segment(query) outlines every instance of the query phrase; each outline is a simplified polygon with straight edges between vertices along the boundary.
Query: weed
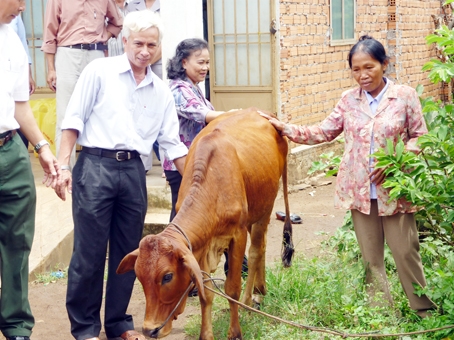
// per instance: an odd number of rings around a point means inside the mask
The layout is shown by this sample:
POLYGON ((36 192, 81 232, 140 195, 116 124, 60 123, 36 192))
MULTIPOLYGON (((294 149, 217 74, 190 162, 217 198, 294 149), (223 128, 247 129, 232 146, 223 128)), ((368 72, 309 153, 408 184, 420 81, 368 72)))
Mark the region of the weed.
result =
POLYGON ((48 285, 50 283, 54 283, 59 280, 67 279, 67 272, 68 268, 66 267, 62 269, 62 266, 61 266, 57 264, 53 269, 47 272, 46 272, 35 274, 36 278, 32 283, 48 285))

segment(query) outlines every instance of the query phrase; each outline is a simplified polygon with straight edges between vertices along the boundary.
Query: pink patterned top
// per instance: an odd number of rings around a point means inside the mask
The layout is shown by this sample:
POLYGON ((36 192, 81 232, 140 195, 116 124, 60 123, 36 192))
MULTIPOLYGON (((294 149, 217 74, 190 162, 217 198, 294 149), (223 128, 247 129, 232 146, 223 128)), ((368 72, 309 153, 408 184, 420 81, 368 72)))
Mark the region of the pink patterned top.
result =
MULTIPOLYGON (((375 151, 386 146, 386 139, 391 139, 396 143, 400 136, 406 145, 406 149, 414 151, 418 150, 416 143, 418 137, 428 132, 427 130, 418 96, 415 90, 408 86, 395 84, 388 79, 389 86, 377 108, 376 115, 372 114, 364 92, 360 87, 346 91, 331 114, 317 126, 300 126, 288 124, 282 133, 294 142, 311 145, 331 141, 344 131, 345 148, 337 177, 335 203, 335 208, 356 209, 365 214, 370 214, 370 199, 369 160, 372 132, 374 136, 375 151)), ((398 212, 407 213, 416 211, 415 207, 404 199, 389 202, 388 190, 379 185, 377 189, 377 202, 380 216, 389 216, 398 212)))

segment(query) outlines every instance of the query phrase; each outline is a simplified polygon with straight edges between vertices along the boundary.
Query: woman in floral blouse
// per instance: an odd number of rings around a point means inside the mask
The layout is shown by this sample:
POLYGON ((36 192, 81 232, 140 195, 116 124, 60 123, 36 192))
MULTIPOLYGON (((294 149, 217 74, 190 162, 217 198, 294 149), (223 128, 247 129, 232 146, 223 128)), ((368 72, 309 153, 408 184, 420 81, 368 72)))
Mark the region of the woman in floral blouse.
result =
MULTIPOLYGON (((205 80, 209 69, 210 53, 209 55, 208 44, 205 40, 197 39, 186 39, 178 44, 175 55, 169 62, 167 68, 167 75, 170 80, 169 86, 173 94, 180 125, 180 140, 189 148, 198 133, 211 121, 224 112, 215 110, 211 103, 206 99, 198 84, 205 80)), ((172 202, 171 221, 176 214, 175 207, 178 197, 178 193, 181 183, 182 177, 172 162, 165 155, 161 155, 163 170, 171 188, 172 202)), ((247 273, 247 259, 245 255, 243 261, 242 274, 247 273)), ((227 254, 225 251, 226 261, 224 268, 226 273, 228 269, 228 261, 227 254)), ((196 295, 195 291, 191 296, 196 295)))
MULTIPOLYGON (((175 56, 169 62, 167 68, 167 75, 170 80, 169 86, 173 94, 180 125, 180 140, 189 148, 197 134, 212 120, 224 112, 216 111, 212 105, 205 97, 198 84, 204 81, 209 70, 210 55, 207 42, 200 39, 187 39, 180 42, 177 47, 175 56)), ((171 221, 175 215, 175 206, 182 177, 172 162, 165 155, 161 155, 162 165, 167 179, 171 188, 172 200, 172 209, 170 219, 171 221)))
POLYGON ((369 156, 380 148, 385 148, 387 139, 392 139, 396 144, 400 137, 406 145, 406 149, 418 153, 417 138, 427 132, 418 96, 414 88, 396 84, 384 76, 389 60, 382 44, 369 36, 362 36, 349 53, 348 60, 352 74, 359 87, 344 92, 333 112, 317 126, 298 126, 284 123, 265 115, 273 126, 292 141, 303 144, 316 144, 331 141, 344 131, 345 149, 337 178, 335 198, 335 207, 351 210, 354 227, 366 269, 366 279, 368 293, 374 305, 379 301, 373 301, 376 292, 382 292, 385 298, 392 304, 384 263, 384 245, 385 239, 393 254, 400 280, 411 306, 420 316, 425 317, 428 311, 435 308, 433 302, 425 295, 418 297, 414 292, 413 284, 424 287, 426 283, 419 252, 418 234, 414 217, 414 207, 404 199, 389 202, 389 191, 381 186, 384 181, 384 168, 375 169, 373 159, 369 156))

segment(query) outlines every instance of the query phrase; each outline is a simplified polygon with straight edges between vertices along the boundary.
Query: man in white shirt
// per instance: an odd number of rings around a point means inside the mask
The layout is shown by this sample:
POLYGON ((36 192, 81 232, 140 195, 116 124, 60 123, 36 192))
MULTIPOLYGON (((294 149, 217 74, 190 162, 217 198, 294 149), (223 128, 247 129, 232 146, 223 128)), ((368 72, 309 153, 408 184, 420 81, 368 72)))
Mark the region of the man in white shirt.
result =
MULTIPOLYGON (((26 33, 24 24, 20 15, 19 15, 9 24, 12 29, 16 32, 20 39, 28 58, 29 62, 29 94, 31 95, 35 92, 36 84, 33 78, 31 64, 32 66, 32 60, 30 55, 26 37, 26 33)), ((21 131, 17 129, 17 132, 20 136, 25 145, 26 148, 28 148, 28 141, 21 131)))
POLYGON ((28 300, 28 261, 33 239, 34 232, 36 201, 36 191, 28 153, 16 131, 19 127, 38 152, 40 163, 45 173, 43 182, 54 187, 59 179, 59 172, 57 162, 36 123, 28 102, 29 98, 29 66, 27 56, 17 34, 7 25, 25 9, 25 0, 0 0, 0 7, 0 228, 1 280, 0 329, 7 340, 29 340, 34 323, 28 300))
POLYGON ((71 324, 71 331, 76 340, 97 339, 101 329, 100 310, 103 297, 103 284, 106 253, 109 242, 107 286, 105 296, 105 316, 104 327, 108 339, 145 340, 144 336, 135 331, 132 316, 126 313, 135 278, 134 272, 117 276, 116 269, 124 256, 138 247, 142 234, 147 205, 147 194, 144 167, 139 155, 149 155, 155 139, 182 173, 188 148, 179 139, 179 125, 172 94, 166 84, 152 72, 149 65, 161 41, 162 31, 159 17, 151 11, 140 11, 126 15, 123 26, 123 39, 126 54, 119 56, 92 61, 82 72, 69 103, 62 126, 62 139, 59 158, 63 165, 62 180, 55 190, 61 199, 65 199, 67 190, 72 193, 74 228, 74 250, 68 273, 67 309, 71 324), (68 165, 72 148, 76 142, 83 147, 74 168, 72 176, 68 165))

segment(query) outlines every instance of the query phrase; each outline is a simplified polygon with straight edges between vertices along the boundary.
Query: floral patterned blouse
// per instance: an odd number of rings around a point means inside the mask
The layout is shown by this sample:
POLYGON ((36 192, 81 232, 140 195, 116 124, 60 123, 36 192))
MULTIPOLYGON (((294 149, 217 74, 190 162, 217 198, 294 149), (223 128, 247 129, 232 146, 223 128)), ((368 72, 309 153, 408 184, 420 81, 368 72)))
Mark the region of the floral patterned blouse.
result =
MULTIPOLYGON (((336 181, 335 208, 356 209, 365 214, 370 214, 370 200, 369 159, 372 134, 373 133, 375 151, 386 146, 386 139, 392 139, 396 144, 400 135, 408 150, 418 150, 416 143, 418 137, 428 132, 417 93, 413 88, 403 85, 397 85, 388 79, 389 86, 379 104, 375 116, 371 111, 365 93, 360 87, 346 91, 331 114, 317 126, 300 126, 288 124, 282 133, 294 142, 311 145, 331 141, 344 131, 345 148, 336 181)), ((395 200, 388 203, 389 197, 389 190, 377 185, 377 194, 378 212, 380 216, 388 216, 399 212, 404 213, 414 212, 416 209, 404 199, 395 200)))
MULTIPOLYGON (((209 111, 214 111, 214 107, 212 105, 204 96, 199 86, 194 84, 189 79, 181 79, 171 80, 169 84, 170 88, 175 100, 176 110, 178 115, 180 127, 180 140, 189 148, 193 140, 206 124, 206 116, 209 111)), ((161 155, 163 160, 162 166, 164 170, 178 171, 172 161, 168 159, 165 155, 161 155)))

